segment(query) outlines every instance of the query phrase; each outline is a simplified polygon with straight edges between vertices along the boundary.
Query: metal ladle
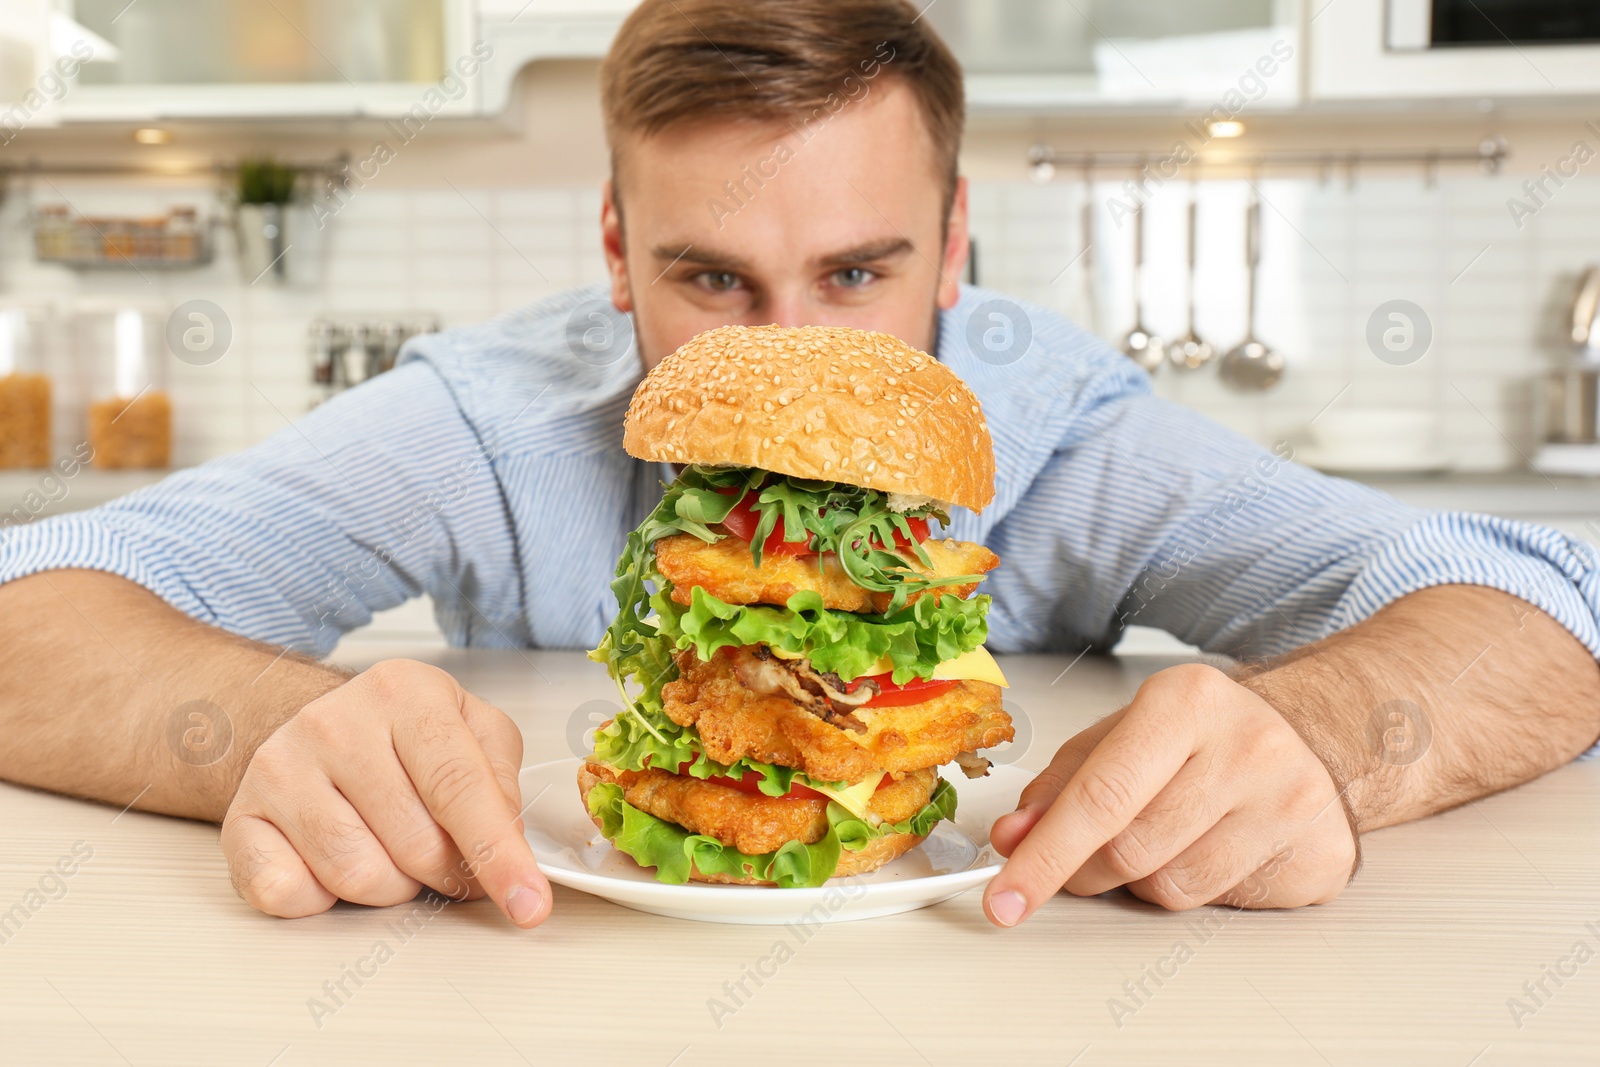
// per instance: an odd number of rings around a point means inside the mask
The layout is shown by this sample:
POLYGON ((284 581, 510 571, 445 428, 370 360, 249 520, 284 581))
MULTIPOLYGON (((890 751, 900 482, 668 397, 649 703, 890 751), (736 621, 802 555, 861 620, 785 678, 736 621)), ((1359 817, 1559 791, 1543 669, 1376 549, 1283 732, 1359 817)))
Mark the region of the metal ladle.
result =
POLYGON ((1135 303, 1136 320, 1134 325, 1121 341, 1121 351, 1149 373, 1153 374, 1166 359, 1165 343, 1143 324, 1143 305, 1141 279, 1144 253, 1144 207, 1142 203, 1135 213, 1134 257, 1132 274, 1135 303))
POLYGON ((1224 355, 1218 365, 1219 376, 1226 385, 1240 392, 1267 391, 1281 380, 1286 364, 1283 355, 1258 340, 1255 335, 1257 311, 1257 281, 1261 247, 1261 202, 1258 194, 1251 197, 1247 223, 1248 305, 1247 333, 1243 341, 1224 355))
POLYGON ((1216 354, 1215 347, 1200 337, 1195 331, 1195 290, 1197 255, 1197 202, 1192 195, 1188 207, 1188 266, 1187 301, 1187 325, 1185 334, 1173 342, 1169 349, 1169 357, 1172 363, 1181 370, 1196 370, 1211 362, 1216 354))

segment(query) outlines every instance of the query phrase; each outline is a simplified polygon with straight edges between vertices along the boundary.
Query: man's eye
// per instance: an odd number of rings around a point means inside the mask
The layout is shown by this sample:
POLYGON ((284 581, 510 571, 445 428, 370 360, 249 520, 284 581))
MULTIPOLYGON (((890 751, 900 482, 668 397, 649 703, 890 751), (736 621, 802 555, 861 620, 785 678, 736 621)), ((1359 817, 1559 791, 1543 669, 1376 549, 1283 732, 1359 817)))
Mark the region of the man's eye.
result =
POLYGON ((717 292, 726 292, 739 288, 740 277, 732 272, 720 271, 709 271, 698 274, 698 280, 707 288, 717 292))
POLYGON ((872 280, 875 276, 871 271, 858 267, 842 268, 832 275, 835 284, 845 288, 853 288, 863 286, 872 280))

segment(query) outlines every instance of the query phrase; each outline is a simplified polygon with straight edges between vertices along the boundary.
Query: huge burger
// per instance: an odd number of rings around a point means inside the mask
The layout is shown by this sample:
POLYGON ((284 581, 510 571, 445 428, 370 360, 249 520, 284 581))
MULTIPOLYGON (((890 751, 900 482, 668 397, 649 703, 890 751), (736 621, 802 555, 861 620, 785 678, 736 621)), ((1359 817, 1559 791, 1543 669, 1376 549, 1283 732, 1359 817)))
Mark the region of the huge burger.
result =
POLYGON ((985 547, 930 533, 954 504, 981 511, 992 499, 994 465, 990 435, 976 397, 948 368, 889 335, 848 329, 729 326, 702 333, 662 361, 640 385, 627 411, 624 444, 629 454, 679 469, 658 507, 628 539, 612 585, 620 609, 593 658, 606 664, 623 697, 622 711, 600 729, 577 778, 584 804, 605 838, 665 882, 699 881, 799 887, 873 870, 917 845, 956 809, 956 791, 937 769, 954 762, 970 777, 988 772, 979 750, 1013 738, 1001 697, 1005 680, 984 647, 989 596, 971 594, 999 559, 985 547))

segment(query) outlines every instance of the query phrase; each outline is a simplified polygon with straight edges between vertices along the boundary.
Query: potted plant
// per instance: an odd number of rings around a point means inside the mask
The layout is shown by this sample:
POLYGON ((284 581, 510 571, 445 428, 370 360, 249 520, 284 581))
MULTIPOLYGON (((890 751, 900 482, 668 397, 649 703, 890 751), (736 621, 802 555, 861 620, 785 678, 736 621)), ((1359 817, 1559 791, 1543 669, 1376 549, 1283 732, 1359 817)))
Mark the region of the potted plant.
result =
POLYGON ((300 230, 294 220, 295 192, 300 170, 268 158, 241 160, 236 173, 236 207, 235 222, 241 274, 248 285, 262 280, 280 284, 294 279, 294 261, 303 256, 290 254, 294 246, 294 231, 300 230))

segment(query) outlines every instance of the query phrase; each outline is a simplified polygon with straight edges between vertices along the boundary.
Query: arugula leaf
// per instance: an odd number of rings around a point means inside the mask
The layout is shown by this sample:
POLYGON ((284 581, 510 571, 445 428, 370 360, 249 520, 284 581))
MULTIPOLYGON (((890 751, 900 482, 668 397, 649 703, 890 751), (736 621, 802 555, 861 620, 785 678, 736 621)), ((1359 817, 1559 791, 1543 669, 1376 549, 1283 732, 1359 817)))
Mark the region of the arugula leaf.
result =
POLYGON ((952 818, 956 810, 956 793, 947 781, 940 779, 927 805, 902 823, 872 827, 832 801, 827 808, 829 827, 824 837, 811 845, 791 840, 774 852, 758 855, 745 854, 708 835, 691 834, 684 828, 651 815, 626 802, 623 789, 615 783, 598 783, 587 794, 586 803, 591 815, 600 820, 602 835, 642 866, 656 868, 656 880, 671 884, 687 883, 692 865, 705 875, 750 876, 788 888, 821 886, 836 872, 843 849, 859 850, 871 841, 890 833, 913 833, 923 837, 942 819, 952 818))

